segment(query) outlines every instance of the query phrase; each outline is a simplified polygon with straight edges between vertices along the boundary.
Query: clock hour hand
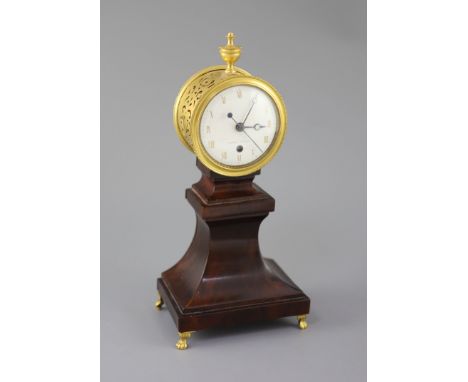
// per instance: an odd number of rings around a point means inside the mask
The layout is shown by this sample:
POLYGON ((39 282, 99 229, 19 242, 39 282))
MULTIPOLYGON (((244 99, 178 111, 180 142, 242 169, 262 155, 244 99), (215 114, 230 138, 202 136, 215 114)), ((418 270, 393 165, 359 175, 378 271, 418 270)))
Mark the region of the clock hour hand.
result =
POLYGON ((232 113, 228 113, 227 116, 228 118, 232 119, 235 123, 235 128, 238 132, 242 132, 244 129, 244 124, 236 121, 236 119, 234 118, 232 113))
POLYGON ((245 126, 245 125, 242 127, 247 128, 252 128, 258 131, 259 129, 264 128, 267 126, 263 125, 257 123, 252 126, 245 126))
POLYGON ((233 120, 236 124, 239 124, 233 116, 233 115, 230 111, 227 115, 227 118, 229 118, 233 120))

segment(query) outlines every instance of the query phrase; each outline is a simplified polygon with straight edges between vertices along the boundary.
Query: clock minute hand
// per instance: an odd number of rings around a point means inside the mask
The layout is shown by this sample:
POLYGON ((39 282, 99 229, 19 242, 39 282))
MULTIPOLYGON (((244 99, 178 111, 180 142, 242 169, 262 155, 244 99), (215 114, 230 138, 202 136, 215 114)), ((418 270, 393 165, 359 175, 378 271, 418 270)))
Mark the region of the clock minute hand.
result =
POLYGON ((252 103, 252 105, 249 110, 247 114, 242 123, 242 124, 246 124, 245 123, 247 119, 250 114, 250 113, 253 108, 255 104, 255 99, 252 103))

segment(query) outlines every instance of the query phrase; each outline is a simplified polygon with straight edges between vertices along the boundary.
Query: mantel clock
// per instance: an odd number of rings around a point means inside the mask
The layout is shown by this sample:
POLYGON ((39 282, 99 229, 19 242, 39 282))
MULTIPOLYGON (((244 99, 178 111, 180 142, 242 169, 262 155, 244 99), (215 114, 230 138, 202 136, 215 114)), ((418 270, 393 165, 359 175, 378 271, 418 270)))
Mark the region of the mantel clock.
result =
POLYGON ((279 150, 287 130, 287 118, 285 106, 281 96, 271 84, 234 65, 241 55, 241 48, 234 43, 234 33, 228 33, 226 45, 219 48, 219 52, 226 65, 210 66, 194 74, 182 87, 174 104, 173 121, 178 136, 184 146, 196 155, 198 167, 202 174, 201 180, 186 190, 186 197, 194 209, 197 219, 195 234, 191 244, 182 259, 160 276, 157 281, 159 296, 156 306, 159 310, 165 303, 174 320, 179 332, 178 349, 186 349, 191 332, 214 327, 226 327, 250 322, 270 320, 288 316, 296 316, 301 330, 307 327, 306 316, 309 312, 310 300, 272 259, 265 258, 259 253, 258 230, 263 219, 274 210, 275 200, 252 181, 279 150))

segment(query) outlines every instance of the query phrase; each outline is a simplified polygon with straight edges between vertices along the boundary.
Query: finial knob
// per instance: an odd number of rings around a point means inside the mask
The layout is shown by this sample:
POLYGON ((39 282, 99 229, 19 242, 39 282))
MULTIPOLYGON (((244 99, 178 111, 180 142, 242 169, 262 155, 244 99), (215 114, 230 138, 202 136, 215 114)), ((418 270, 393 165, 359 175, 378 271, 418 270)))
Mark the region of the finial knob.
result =
POLYGON ((235 34, 231 32, 226 35, 227 41, 227 45, 220 47, 219 51, 221 58, 225 61, 227 65, 226 69, 226 73, 231 73, 235 72, 234 63, 239 59, 241 52, 241 47, 234 44, 235 34))

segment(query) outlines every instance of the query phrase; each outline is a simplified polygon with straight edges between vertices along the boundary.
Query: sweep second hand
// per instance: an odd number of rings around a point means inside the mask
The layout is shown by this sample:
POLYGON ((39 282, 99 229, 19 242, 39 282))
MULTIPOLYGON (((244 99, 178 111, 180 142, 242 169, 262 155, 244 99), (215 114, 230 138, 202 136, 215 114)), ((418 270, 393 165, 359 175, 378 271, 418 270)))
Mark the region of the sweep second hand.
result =
POLYGON ((256 146, 262 153, 264 152, 259 146, 250 136, 245 130, 242 130, 247 136, 256 146))

